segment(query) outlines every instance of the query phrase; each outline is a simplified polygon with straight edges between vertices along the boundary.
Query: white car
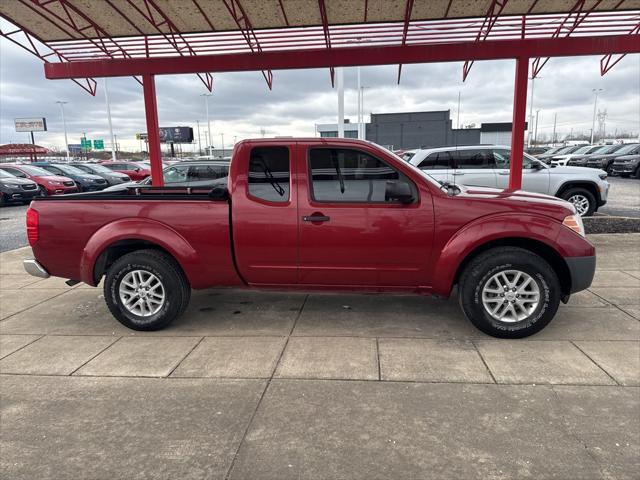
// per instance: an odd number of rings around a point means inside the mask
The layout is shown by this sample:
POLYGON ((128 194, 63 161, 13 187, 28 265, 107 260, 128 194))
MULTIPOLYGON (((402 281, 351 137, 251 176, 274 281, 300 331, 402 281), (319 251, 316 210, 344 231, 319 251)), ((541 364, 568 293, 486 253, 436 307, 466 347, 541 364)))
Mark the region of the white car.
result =
MULTIPOLYGON (((403 154, 404 159, 442 183, 489 187, 504 189, 508 188, 509 171, 511 152, 509 146, 482 145, 472 146, 447 147, 408 151, 403 154)), ((523 165, 522 190, 551 195, 572 202, 581 216, 589 216, 606 203, 609 187, 606 171, 580 167, 551 167, 524 152, 523 165)))
POLYGON ((602 147, 602 145, 585 145, 576 150, 571 153, 567 154, 554 155, 551 159, 551 166, 567 166, 568 161, 575 157, 588 155, 592 153, 602 147))

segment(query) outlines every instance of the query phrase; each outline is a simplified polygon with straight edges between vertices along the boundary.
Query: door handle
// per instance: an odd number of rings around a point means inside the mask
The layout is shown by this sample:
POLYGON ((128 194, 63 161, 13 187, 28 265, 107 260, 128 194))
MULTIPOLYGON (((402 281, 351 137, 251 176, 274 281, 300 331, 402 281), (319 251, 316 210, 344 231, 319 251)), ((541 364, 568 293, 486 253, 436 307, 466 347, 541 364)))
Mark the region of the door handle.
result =
POLYGON ((463 173, 455 173, 454 171, 453 175, 456 176, 461 176, 465 174, 463 173))
POLYGON ((510 172, 500 172, 497 174, 501 175, 506 176, 510 175, 510 172))
POLYGON ((320 215, 318 214, 314 214, 310 216, 304 216, 303 215, 302 220, 308 222, 326 222, 330 220, 329 216, 320 215))

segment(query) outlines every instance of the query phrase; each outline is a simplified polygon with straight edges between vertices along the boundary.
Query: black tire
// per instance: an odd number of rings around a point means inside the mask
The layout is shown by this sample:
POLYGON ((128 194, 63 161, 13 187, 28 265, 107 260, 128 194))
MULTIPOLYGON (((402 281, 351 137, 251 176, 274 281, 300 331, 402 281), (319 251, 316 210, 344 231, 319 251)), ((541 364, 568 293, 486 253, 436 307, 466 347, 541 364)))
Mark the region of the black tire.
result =
POLYGON ((634 175, 636 179, 640 179, 640 165, 636 170, 635 175, 634 175))
POLYGON ((0 193, 0 207, 3 207, 7 205, 7 203, 5 195, 1 192, 0 193))
POLYGON ((182 314, 188 305, 191 293, 191 288, 182 270, 176 261, 170 256, 161 251, 150 249, 145 249, 126 254, 113 263, 107 272, 104 287, 105 299, 109 309, 115 318, 124 325, 132 329, 146 331, 163 329, 182 314), (120 285, 126 274, 135 270, 140 270, 153 274, 161 282, 165 295, 164 301, 158 312, 148 316, 136 315, 124 306, 119 293, 120 285))
POLYGON ((515 247, 497 247, 479 254, 466 266, 459 280, 459 302, 465 315, 478 329, 491 336, 501 338, 523 338, 536 333, 546 326, 554 317, 558 309, 561 297, 560 283, 556 274, 549 264, 541 257, 526 249, 515 247), (536 307, 527 317, 517 321, 507 322, 494 318, 483 304, 482 296, 484 287, 490 282, 494 275, 509 270, 515 270, 528 274, 536 284, 540 295, 540 299, 536 307))
POLYGON ((586 199, 589 205, 586 212, 581 215, 584 217, 592 216, 596 210, 597 206, 595 197, 592 192, 587 189, 579 187, 570 188, 564 192, 561 196, 562 199, 566 200, 571 202, 572 197, 580 196, 586 199))
POLYGON ((619 175, 623 178, 627 178, 631 175, 628 173, 622 173, 619 175))

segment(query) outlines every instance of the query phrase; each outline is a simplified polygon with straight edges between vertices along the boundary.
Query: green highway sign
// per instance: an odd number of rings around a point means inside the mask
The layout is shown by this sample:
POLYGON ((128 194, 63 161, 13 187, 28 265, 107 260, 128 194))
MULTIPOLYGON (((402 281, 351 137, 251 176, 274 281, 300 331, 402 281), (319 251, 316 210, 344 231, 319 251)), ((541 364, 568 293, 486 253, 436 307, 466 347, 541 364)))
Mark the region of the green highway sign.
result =
POLYGON ((96 150, 104 150, 104 141, 101 139, 97 140, 93 140, 93 148, 96 150))
POLYGON ((91 149, 92 144, 91 140, 85 138, 81 138, 81 147, 83 150, 87 150, 91 149))

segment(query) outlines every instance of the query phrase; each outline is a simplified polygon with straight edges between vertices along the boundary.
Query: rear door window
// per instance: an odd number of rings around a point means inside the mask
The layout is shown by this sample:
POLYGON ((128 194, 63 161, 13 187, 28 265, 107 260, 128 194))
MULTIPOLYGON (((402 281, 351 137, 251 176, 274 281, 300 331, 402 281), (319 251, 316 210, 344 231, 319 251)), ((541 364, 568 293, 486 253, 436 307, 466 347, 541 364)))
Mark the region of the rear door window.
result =
POLYGON ((456 156, 456 169, 492 169, 496 167, 495 161, 491 150, 487 149, 466 149, 462 150, 458 150, 456 156))
POLYGON ((248 191, 251 196, 264 200, 275 202, 288 202, 290 194, 290 160, 289 149, 285 147, 260 147, 251 149, 248 177, 248 191))
POLYGON ((419 168, 423 170, 427 170, 444 169, 452 168, 452 163, 453 157, 451 151, 444 151, 440 152, 434 152, 430 154, 420 163, 419 168))

